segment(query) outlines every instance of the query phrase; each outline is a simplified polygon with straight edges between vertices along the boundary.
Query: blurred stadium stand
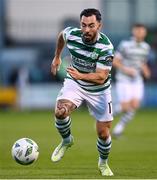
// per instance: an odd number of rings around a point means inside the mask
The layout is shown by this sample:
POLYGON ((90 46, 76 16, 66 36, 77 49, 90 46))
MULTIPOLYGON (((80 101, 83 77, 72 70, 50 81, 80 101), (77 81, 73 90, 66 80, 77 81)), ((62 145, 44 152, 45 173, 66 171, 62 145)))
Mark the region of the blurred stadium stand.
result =
MULTIPOLYGON (((145 106, 157 106, 157 26, 157 1, 155 0, 75 0, 77 1, 69 0, 64 1, 60 0, 0 0, 0 95, 0 106, 4 107, 12 105, 24 108, 35 108, 51 108, 54 104, 57 93, 62 83, 65 72, 65 68, 68 64, 65 61, 57 77, 53 77, 50 73, 50 66, 52 58, 54 54, 55 43, 58 32, 67 26, 79 26, 79 15, 81 10, 85 8, 92 7, 98 8, 102 11, 104 25, 103 30, 110 38, 116 48, 120 40, 130 37, 130 29, 133 23, 138 22, 144 23, 148 27, 149 33, 147 39, 152 48, 149 60, 149 64, 152 71, 152 77, 150 82, 146 82, 146 95, 143 104, 145 106), (6 92, 3 97, 4 91, 6 92), (23 104, 27 101, 27 104, 23 104), (11 97, 10 99, 6 97, 11 97)), ((64 49, 63 58, 67 60, 67 50, 64 49)), ((114 69, 113 71, 113 83, 114 81, 114 69)))

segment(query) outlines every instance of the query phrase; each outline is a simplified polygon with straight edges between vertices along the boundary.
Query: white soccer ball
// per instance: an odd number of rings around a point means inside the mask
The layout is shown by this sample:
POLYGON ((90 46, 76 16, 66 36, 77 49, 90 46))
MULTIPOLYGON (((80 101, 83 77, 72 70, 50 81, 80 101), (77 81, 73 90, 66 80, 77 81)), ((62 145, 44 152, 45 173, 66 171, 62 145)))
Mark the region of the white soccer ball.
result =
POLYGON ((17 140, 12 147, 12 156, 14 160, 18 163, 22 165, 27 165, 31 164, 35 161, 37 160, 39 154, 38 149, 38 145, 32 140, 28 138, 24 138, 17 140))

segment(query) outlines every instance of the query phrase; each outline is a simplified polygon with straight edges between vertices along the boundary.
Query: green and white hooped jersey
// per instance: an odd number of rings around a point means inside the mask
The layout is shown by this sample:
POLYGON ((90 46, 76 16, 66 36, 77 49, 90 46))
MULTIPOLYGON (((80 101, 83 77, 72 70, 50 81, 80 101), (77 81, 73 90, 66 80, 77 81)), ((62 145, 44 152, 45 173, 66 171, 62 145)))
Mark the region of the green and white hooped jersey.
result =
POLYGON ((143 64, 147 63, 148 59, 148 56, 150 51, 150 47, 147 43, 143 41, 144 42, 136 42, 134 38, 132 38, 128 40, 123 40, 119 45, 115 53, 115 56, 121 59, 122 64, 127 67, 131 67, 135 69, 136 71, 137 72, 135 77, 131 77, 127 75, 122 71, 118 69, 117 68, 116 79, 120 81, 143 81, 142 75, 141 72, 143 64))
MULTIPOLYGON (((91 45, 85 44, 82 39, 82 34, 81 29, 69 27, 63 30, 63 36, 69 50, 71 57, 71 66, 75 68, 80 72, 82 73, 86 73, 95 72, 96 68, 107 69, 111 70, 112 66, 112 62, 114 54, 113 53, 113 46, 107 36, 102 33, 99 33, 96 43, 95 43, 91 45)), ((73 79, 68 73, 66 78, 68 78, 72 79, 77 82, 80 87, 85 90, 89 92, 101 92, 105 90, 110 87, 111 82, 111 73, 109 73, 109 75, 104 84, 100 85, 94 83, 88 82, 90 81, 77 80, 73 79)))

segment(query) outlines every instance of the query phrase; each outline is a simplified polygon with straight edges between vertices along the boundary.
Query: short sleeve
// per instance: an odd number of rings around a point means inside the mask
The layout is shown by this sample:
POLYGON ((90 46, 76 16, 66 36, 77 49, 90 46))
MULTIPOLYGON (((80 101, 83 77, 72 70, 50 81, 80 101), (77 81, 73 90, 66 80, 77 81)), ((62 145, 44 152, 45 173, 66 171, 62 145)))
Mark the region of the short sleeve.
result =
POLYGON ((116 51, 115 52, 115 57, 117 57, 121 59, 122 59, 125 54, 125 48, 124 41, 122 41, 118 46, 116 51))
POLYGON ((70 35, 70 33, 73 28, 72 27, 68 27, 66 28, 62 31, 63 35, 64 41, 67 42, 68 38, 70 35))
POLYGON ((97 68, 106 69, 111 70, 112 66, 113 59, 114 55, 114 50, 112 45, 111 48, 104 50, 102 50, 101 55, 100 55, 98 60, 97 63, 97 68))
POLYGON ((147 63, 149 61, 151 54, 151 48, 149 44, 147 44, 147 48, 146 53, 147 51, 146 55, 147 54, 145 59, 145 63, 147 63))

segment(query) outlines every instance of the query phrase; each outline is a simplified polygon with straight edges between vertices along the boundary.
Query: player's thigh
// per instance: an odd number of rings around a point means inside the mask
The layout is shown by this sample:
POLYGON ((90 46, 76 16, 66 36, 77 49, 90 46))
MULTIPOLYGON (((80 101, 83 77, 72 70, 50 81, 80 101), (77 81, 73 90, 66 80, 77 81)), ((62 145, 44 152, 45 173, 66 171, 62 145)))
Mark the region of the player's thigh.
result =
POLYGON ((57 101, 62 100, 68 100, 74 104, 77 106, 75 107, 79 107, 81 104, 83 100, 81 90, 80 92, 80 88, 79 88, 77 83, 72 80, 67 79, 66 81, 65 79, 64 85, 60 91, 57 97, 57 101))
POLYGON ((112 102, 111 93, 109 90, 108 92, 100 95, 90 95, 86 96, 86 98, 85 99, 90 113, 97 121, 104 122, 111 121, 113 120, 112 111, 112 102))
POLYGON ((63 119, 70 115, 73 110, 80 106, 83 100, 80 92, 78 86, 77 88, 77 84, 73 83, 73 81, 65 81, 64 84, 63 88, 60 91, 57 98, 57 101, 55 109, 55 116, 58 118, 63 119))
POLYGON ((122 101, 121 104, 122 112, 126 112, 132 109, 132 104, 131 103, 132 101, 131 100, 126 102, 122 101))
POLYGON ((143 97, 144 93, 144 86, 143 82, 135 82, 132 87, 132 90, 133 94, 132 95, 132 99, 138 99, 136 100, 141 101, 143 97))
POLYGON ((132 94, 131 105, 133 109, 138 109, 140 106, 140 104, 144 94, 144 86, 143 82, 139 81, 141 82, 135 82, 132 87, 132 92, 135 92, 132 94))
POLYGON ((127 103, 131 100, 132 96, 133 91, 132 93, 132 87, 131 83, 127 82, 117 82, 116 85, 116 90, 118 102, 123 103, 127 103))

